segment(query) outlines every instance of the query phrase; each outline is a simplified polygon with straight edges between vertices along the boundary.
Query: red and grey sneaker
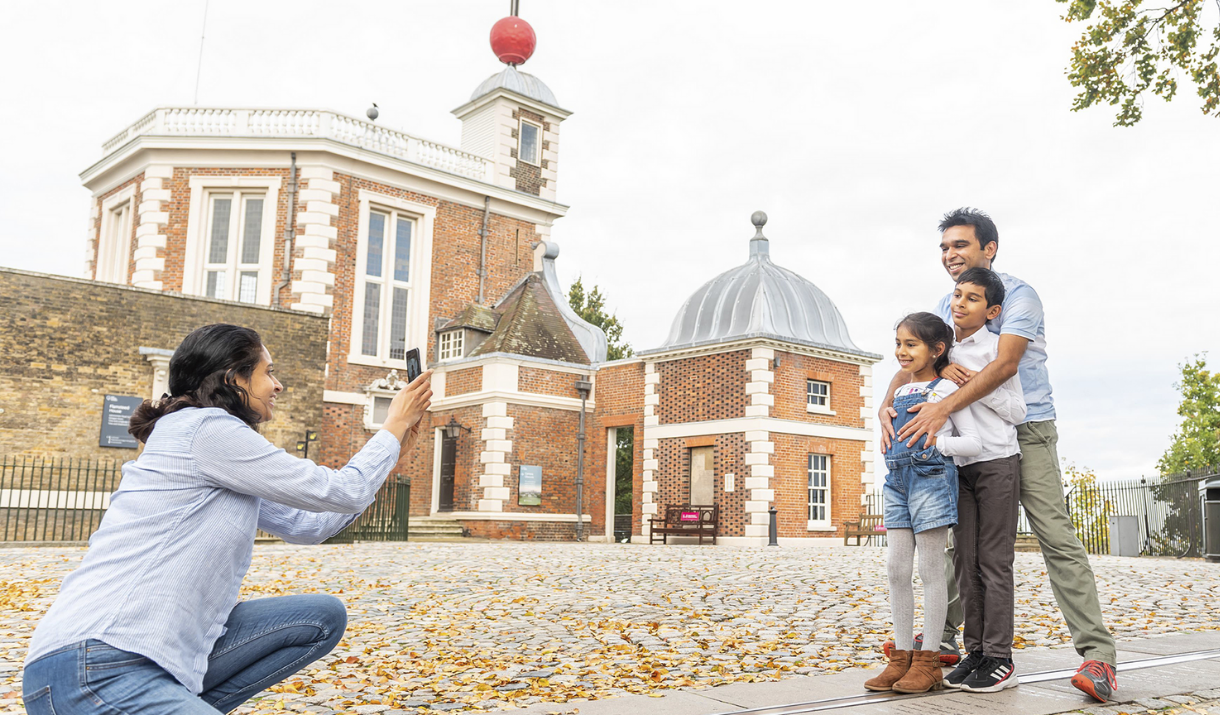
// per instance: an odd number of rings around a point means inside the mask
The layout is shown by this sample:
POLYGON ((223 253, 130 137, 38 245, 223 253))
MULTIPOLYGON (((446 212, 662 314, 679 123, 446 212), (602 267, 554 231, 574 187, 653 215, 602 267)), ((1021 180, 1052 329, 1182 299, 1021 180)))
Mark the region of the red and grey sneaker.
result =
POLYGON ((1095 660, 1088 660, 1083 663, 1071 680, 1071 684, 1079 690, 1101 702, 1107 702, 1117 689, 1116 674, 1114 667, 1101 661, 1095 660))
MULTIPOLYGON (((942 666, 956 666, 961 659, 961 653, 957 646, 956 639, 954 638, 950 640, 942 640, 939 650, 939 658, 942 666)), ((883 653, 888 660, 892 651, 896 648, 893 640, 886 640, 882 647, 883 653)), ((921 633, 915 636, 913 650, 921 650, 923 641, 923 634, 921 633)))

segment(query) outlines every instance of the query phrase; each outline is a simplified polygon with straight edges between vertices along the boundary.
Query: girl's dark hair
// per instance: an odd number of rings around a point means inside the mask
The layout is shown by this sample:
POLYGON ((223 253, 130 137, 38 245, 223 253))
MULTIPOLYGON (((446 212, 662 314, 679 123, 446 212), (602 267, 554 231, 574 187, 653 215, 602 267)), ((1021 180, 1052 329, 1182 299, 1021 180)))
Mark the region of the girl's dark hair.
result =
POLYGON ((188 407, 219 407, 254 428, 261 417, 250 405, 247 392, 234 381, 237 376, 249 378, 262 358, 263 344, 258 333, 248 328, 225 324, 213 324, 198 328, 189 334, 174 352, 169 364, 169 393, 156 400, 146 400, 134 413, 130 420, 128 432, 141 442, 146 442, 159 418, 188 407))
POLYGON ((934 361, 933 368, 938 376, 950 364, 949 352, 954 340, 954 331, 939 317, 929 312, 916 312, 908 315, 901 319, 895 328, 905 327, 919 340, 929 346, 930 350, 934 351, 938 343, 944 344, 944 350, 934 361))

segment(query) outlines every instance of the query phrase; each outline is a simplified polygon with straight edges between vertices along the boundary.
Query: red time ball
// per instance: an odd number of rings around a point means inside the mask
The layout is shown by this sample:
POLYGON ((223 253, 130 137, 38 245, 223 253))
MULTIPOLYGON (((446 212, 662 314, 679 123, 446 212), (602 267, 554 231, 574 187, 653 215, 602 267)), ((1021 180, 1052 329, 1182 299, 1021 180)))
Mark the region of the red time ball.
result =
POLYGON ((493 51, 501 62, 511 65, 517 65, 525 63, 531 56, 536 46, 536 35, 529 23, 517 16, 510 16, 501 19, 493 25, 490 35, 490 41, 493 51))

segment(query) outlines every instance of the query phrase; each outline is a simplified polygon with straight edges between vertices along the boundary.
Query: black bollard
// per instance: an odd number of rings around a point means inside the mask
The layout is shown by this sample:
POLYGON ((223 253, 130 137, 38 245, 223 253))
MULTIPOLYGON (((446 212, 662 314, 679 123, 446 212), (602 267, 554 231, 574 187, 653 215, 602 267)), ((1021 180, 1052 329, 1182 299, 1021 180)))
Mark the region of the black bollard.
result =
POLYGON ((777 510, 775 506, 769 508, 769 541, 768 546, 778 546, 777 535, 777 510))

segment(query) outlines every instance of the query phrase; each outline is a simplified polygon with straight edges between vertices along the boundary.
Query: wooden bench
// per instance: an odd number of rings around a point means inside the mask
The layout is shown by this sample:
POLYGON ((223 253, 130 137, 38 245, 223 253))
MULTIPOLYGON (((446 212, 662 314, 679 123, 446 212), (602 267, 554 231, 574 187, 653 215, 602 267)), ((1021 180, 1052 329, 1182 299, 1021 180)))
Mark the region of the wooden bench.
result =
POLYGON ((866 544, 871 542, 872 537, 884 535, 883 516, 878 514, 863 514, 858 521, 852 521, 844 522, 845 530, 844 545, 848 545, 848 539, 855 537, 857 546, 861 546, 861 538, 866 538, 866 544))
POLYGON ((660 535, 662 543, 667 544, 668 535, 685 536, 698 536, 700 546, 706 536, 710 536, 712 545, 715 545, 718 532, 718 506, 700 506, 687 505, 683 506, 667 506, 664 511, 664 518, 650 517, 650 543, 655 543, 660 535))

